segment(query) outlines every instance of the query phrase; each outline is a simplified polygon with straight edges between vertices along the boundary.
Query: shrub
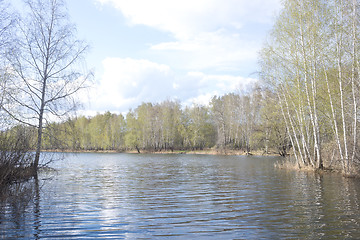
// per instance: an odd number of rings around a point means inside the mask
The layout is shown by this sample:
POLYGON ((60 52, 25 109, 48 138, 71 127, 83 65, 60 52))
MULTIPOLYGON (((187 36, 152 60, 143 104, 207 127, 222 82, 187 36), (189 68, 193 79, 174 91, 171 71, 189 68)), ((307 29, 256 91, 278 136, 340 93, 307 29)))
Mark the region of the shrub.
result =
POLYGON ((0 185, 7 184, 11 183, 15 181, 19 181, 28 179, 35 175, 31 167, 33 159, 33 153, 29 151, 31 148, 30 143, 30 139, 26 132, 24 128, 19 127, 10 131, 4 131, 0 132, 0 185))

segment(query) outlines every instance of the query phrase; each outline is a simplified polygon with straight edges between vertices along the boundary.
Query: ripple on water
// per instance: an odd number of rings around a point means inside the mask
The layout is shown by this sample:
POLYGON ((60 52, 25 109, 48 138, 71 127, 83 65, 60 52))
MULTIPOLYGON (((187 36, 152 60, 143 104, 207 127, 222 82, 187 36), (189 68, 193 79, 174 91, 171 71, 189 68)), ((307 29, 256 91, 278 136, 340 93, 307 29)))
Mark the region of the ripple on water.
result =
POLYGON ((190 238, 211 239, 319 239, 360 238, 359 222, 358 218, 360 214, 359 201, 360 188, 358 183, 335 175, 321 176, 314 174, 280 171, 273 168, 274 158, 263 157, 174 155, 87 154, 66 155, 64 160, 55 164, 58 171, 51 180, 41 181, 38 187, 30 186, 31 195, 36 197, 31 199, 13 198, 0 203, 0 237, 5 238, 55 238, 64 239, 105 238, 128 239, 170 238, 186 239, 190 238))

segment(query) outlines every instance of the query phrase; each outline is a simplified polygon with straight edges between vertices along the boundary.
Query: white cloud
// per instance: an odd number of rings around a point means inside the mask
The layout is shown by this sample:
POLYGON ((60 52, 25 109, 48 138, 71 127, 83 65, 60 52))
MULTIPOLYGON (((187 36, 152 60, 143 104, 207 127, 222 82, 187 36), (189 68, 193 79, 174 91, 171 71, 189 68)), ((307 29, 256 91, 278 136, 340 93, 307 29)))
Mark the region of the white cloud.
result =
POLYGON ((249 84, 253 83, 256 79, 227 75, 211 75, 200 72, 190 72, 177 76, 169 66, 162 64, 152 62, 147 60, 126 58, 108 58, 103 61, 104 73, 102 77, 89 94, 91 108, 99 112, 103 112, 109 110, 113 112, 126 112, 131 108, 135 108, 143 102, 159 102, 168 99, 178 99, 185 105, 191 105, 192 103, 205 104, 214 96, 236 91, 238 89, 244 88, 249 84))
POLYGON ((271 24, 275 13, 280 7, 280 0, 191 0, 119 0, 96 0, 102 4, 109 4, 121 11, 130 25, 144 25, 172 34, 174 40, 150 45, 150 49, 157 54, 161 54, 170 66, 183 69, 201 71, 211 70, 216 71, 236 71, 240 66, 251 65, 256 65, 257 54, 263 42, 266 31, 271 24))
POLYGON ((177 59, 179 59, 179 55, 188 60, 178 63, 182 67, 191 70, 195 70, 211 68, 215 67, 219 70, 227 70, 229 71, 238 69, 242 62, 250 62, 248 61, 256 62, 258 50, 262 41, 246 41, 244 36, 237 34, 227 32, 224 30, 220 30, 216 32, 198 34, 194 39, 182 41, 167 42, 161 43, 151 46, 152 50, 173 52, 177 59))
POLYGON ((203 94, 193 98, 188 99, 184 104, 184 105, 191 106, 194 104, 199 105, 205 106, 209 106, 211 99, 214 95, 209 93, 205 94, 203 94))
POLYGON ((254 0, 250 1, 246 0, 178 0, 171 1, 167 0, 154 0, 150 1, 146 0, 96 0, 103 4, 111 4, 116 8, 121 11, 128 20, 130 24, 140 24, 145 25, 169 32, 173 33, 177 39, 183 40, 191 38, 199 33, 217 31, 218 29, 231 27, 239 29, 249 22, 258 22, 263 23, 271 21, 274 11, 278 9, 280 5, 280 0, 254 0))
POLYGON ((96 85, 90 101, 92 106, 100 111, 108 110, 121 112, 126 111, 130 108, 135 106, 143 101, 155 101, 158 95, 163 93, 165 89, 172 88, 172 83, 167 80, 172 78, 172 74, 168 66, 151 62, 147 60, 141 60, 126 58, 108 58, 103 61, 104 73, 100 80, 96 85))
POLYGON ((200 72, 189 72, 185 78, 186 80, 183 85, 184 86, 184 90, 189 87, 194 86, 196 87, 198 94, 190 97, 196 97, 210 94, 211 96, 216 95, 221 95, 232 92, 236 92, 240 89, 245 89, 247 86, 252 84, 258 80, 251 78, 244 78, 240 76, 224 75, 211 75, 200 72), (191 82, 193 83, 197 83, 190 86, 187 85, 191 82))

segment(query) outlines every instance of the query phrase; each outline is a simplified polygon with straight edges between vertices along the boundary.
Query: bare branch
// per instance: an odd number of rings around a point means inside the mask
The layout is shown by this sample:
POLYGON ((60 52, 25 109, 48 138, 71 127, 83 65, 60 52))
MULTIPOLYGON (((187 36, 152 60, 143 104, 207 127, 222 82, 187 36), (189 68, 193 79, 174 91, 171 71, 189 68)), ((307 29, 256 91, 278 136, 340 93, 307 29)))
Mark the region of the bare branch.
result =
POLYGON ((14 74, 13 85, 18 87, 17 91, 21 97, 9 94, 9 101, 20 109, 19 113, 10 112, 8 108, 6 111, 12 118, 21 123, 33 126, 34 118, 37 122, 37 130, 38 134, 35 161, 35 166, 37 166, 39 160, 43 129, 47 123, 47 118, 49 114, 60 118, 74 110, 76 105, 72 98, 72 96, 85 87, 86 78, 81 79, 82 74, 74 69, 75 64, 82 59, 88 47, 75 38, 75 27, 68 23, 67 15, 63 0, 26 0, 28 10, 27 14, 20 23, 15 47, 8 53, 7 58, 12 68, 14 74), (25 112, 30 115, 21 115, 25 112))

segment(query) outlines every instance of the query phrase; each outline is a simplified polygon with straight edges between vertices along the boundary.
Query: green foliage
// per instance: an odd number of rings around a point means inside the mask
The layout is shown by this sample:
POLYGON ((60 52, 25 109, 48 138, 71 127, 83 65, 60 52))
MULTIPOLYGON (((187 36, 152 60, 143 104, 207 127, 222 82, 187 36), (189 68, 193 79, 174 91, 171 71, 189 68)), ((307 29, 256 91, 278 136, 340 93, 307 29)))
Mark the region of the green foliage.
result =
POLYGON ((268 152, 272 149, 285 155, 288 149, 289 144, 280 133, 284 133, 284 127, 278 113, 272 111, 279 111, 271 106, 276 101, 271 95, 265 95, 265 91, 256 86, 246 94, 238 94, 232 93, 219 97, 214 96, 209 107, 195 104, 191 107, 182 108, 180 102, 168 100, 160 103, 143 103, 134 110, 130 110, 125 118, 120 113, 119 115, 108 112, 90 118, 82 117, 73 118, 61 123, 51 123, 46 128, 43 149, 78 150, 111 150, 120 151, 124 150, 151 151, 200 150, 216 147, 221 149, 242 150, 249 153, 254 150, 261 150, 268 152), (272 99, 264 99, 268 97, 272 99))
POLYGON ((125 146, 128 148, 134 148, 139 149, 140 139, 140 127, 137 121, 135 114, 131 111, 127 114, 126 119, 126 123, 127 130, 125 136, 125 146))
MULTIPOLYGON (((269 38, 268 42, 261 51, 260 61, 262 68, 262 78, 277 96, 280 109, 274 111, 281 111, 288 138, 292 145, 293 155, 299 166, 309 166, 316 169, 330 167, 332 163, 339 163, 344 173, 348 174, 360 165, 358 136, 359 128, 359 79, 360 71, 359 64, 360 40, 359 1, 315 0, 304 1, 292 0, 283 1, 284 7, 280 13, 269 38), (337 161, 322 158, 328 155, 328 146, 336 146, 331 153, 337 161)), ((276 131, 277 125, 273 124, 273 131, 282 137, 284 132, 276 131)), ((267 118, 275 123, 271 114, 266 113, 267 118)), ((282 146, 278 142, 276 146, 282 146)), ((271 136, 271 131, 267 134, 271 136)))
POLYGON ((92 118, 80 117, 73 118, 61 123, 52 123, 46 126, 44 133, 43 149, 53 150, 57 149, 64 150, 115 150, 119 151, 123 149, 124 145, 126 124, 123 116, 107 112, 104 114, 99 114, 92 118))

